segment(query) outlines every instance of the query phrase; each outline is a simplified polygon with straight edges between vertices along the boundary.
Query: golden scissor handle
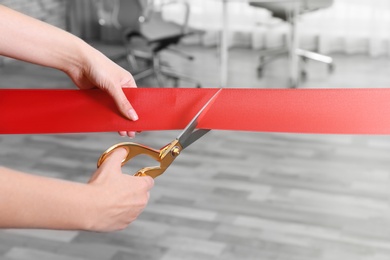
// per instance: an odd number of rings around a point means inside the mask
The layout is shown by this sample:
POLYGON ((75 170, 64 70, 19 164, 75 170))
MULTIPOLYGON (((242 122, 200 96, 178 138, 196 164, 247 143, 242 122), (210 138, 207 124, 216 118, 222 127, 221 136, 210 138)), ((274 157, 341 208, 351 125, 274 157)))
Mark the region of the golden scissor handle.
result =
POLYGON ((122 148, 126 149, 127 153, 121 164, 122 166, 130 160, 135 157, 142 154, 147 155, 159 162, 160 166, 149 167, 145 167, 137 171, 133 176, 151 176, 153 179, 162 174, 180 152, 182 148, 178 141, 175 140, 159 150, 154 149, 140 144, 129 142, 125 142, 116 144, 107 149, 99 158, 97 164, 98 168, 105 160, 115 149, 122 148))

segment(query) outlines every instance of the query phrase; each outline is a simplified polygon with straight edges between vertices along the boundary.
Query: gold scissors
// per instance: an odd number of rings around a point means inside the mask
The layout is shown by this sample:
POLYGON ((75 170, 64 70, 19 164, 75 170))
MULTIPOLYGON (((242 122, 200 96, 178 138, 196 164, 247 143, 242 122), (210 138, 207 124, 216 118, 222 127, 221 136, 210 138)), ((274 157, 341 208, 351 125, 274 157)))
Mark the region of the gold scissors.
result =
POLYGON ((179 135, 177 138, 162 148, 158 150, 137 143, 127 142, 119 143, 112 146, 102 153, 97 163, 98 168, 114 150, 120 148, 125 148, 127 152, 127 156, 122 162, 122 166, 135 157, 142 154, 147 155, 159 162, 160 166, 149 167, 145 167, 137 171, 133 176, 150 176, 155 178, 165 172, 165 171, 181 152, 184 149, 210 131, 210 129, 196 129, 198 123, 210 106, 222 89, 219 89, 201 109, 179 135))

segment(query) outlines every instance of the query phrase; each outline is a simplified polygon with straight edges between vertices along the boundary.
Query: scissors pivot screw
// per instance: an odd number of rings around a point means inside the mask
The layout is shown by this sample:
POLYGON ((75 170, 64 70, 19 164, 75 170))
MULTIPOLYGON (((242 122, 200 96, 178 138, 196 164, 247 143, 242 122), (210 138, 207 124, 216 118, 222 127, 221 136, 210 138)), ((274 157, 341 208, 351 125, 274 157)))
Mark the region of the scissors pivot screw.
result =
POLYGON ((180 148, 176 146, 171 150, 171 153, 174 158, 175 157, 179 155, 180 153, 180 148))

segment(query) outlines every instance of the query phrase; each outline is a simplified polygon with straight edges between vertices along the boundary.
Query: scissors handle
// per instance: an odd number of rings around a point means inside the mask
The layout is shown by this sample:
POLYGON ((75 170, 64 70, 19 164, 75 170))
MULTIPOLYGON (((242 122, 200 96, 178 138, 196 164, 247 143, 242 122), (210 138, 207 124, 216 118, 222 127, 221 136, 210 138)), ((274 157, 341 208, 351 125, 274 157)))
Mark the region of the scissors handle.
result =
MULTIPOLYGON (((104 152, 102 154, 98 160, 97 167, 100 167, 102 164, 109 156, 113 151, 120 148, 124 148, 127 152, 126 157, 122 161, 121 165, 123 166, 125 164, 130 160, 135 157, 139 155, 147 155, 159 162, 161 162, 160 150, 156 150, 146 146, 141 145, 136 143, 128 142, 119 143, 114 145, 109 148, 104 152)), ((137 172, 134 176, 144 176, 148 175, 154 178, 161 174, 161 169, 162 170, 160 166, 153 167, 146 167, 139 170, 137 172)))

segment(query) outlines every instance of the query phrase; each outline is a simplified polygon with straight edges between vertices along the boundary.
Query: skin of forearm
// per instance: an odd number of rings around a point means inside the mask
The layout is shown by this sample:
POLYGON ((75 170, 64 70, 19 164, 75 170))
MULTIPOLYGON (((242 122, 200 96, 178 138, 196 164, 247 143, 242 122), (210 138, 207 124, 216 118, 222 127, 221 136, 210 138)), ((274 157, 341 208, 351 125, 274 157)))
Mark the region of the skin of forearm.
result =
POLYGON ((79 38, 61 29, 38 20, 8 8, 4 6, 0 5, 0 36, 0 55, 6 56, 44 66, 55 68, 67 72, 84 67, 84 62, 86 55, 91 55, 89 52, 93 50, 89 45, 79 38))
POLYGON ((93 197, 87 184, 78 183, 65 181, 57 179, 27 174, 2 167, 0 167, 0 228, 36 228, 53 229, 82 230, 88 229, 88 218, 91 207, 90 199, 93 197))

